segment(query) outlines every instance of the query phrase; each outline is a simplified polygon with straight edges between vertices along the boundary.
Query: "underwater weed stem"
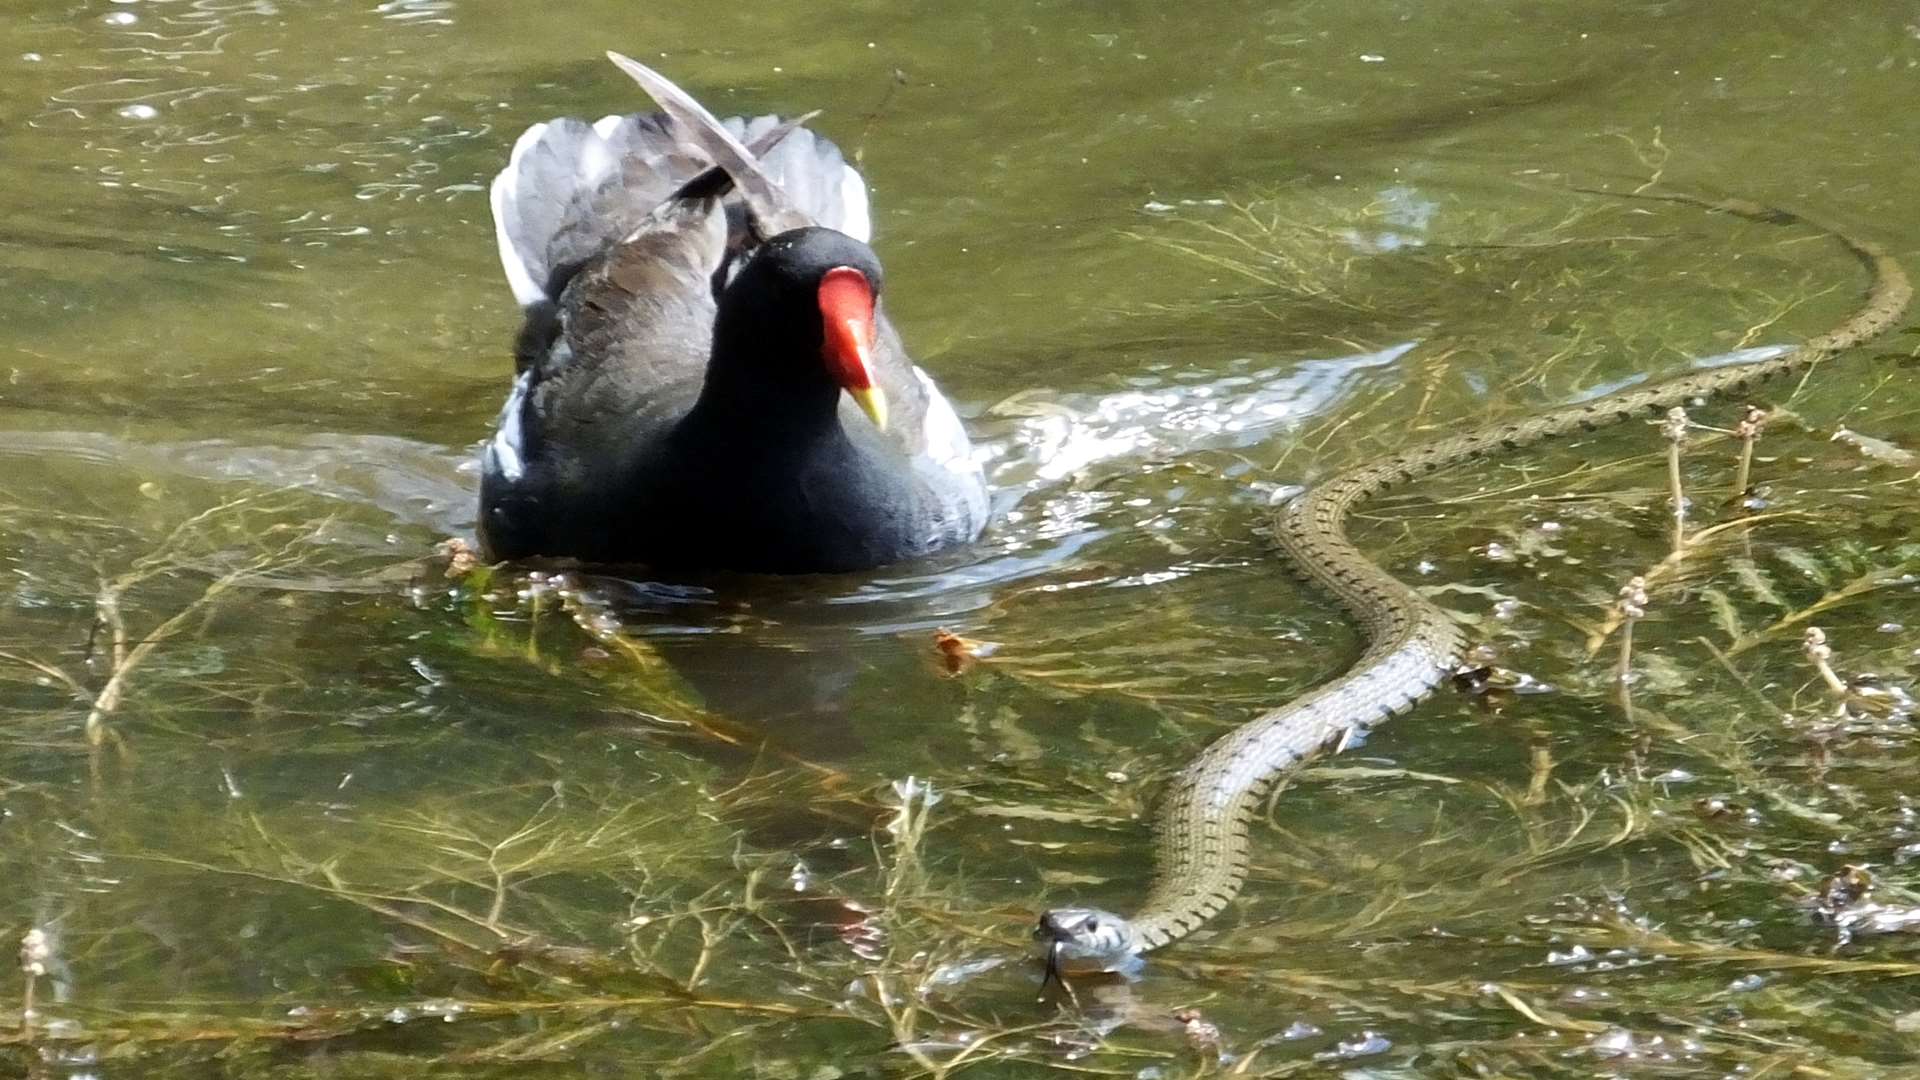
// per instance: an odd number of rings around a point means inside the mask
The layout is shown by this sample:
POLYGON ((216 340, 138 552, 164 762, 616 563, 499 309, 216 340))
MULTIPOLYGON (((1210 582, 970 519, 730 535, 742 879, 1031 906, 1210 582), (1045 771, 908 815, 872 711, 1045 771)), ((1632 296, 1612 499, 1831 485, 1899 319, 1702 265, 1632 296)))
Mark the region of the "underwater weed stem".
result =
POLYGON ((47 967, 52 955, 51 944, 45 931, 39 927, 33 927, 23 935, 19 953, 20 965, 25 976, 20 1021, 22 1036, 31 1037, 36 1016, 36 991, 39 978, 47 974, 47 967))
POLYGON ((1850 695, 1847 685, 1837 674, 1831 665, 1832 650, 1822 629, 1809 626, 1803 636, 1803 651, 1808 660, 1813 664, 1828 688, 1843 705, 1850 695))
POLYGON ((1751 468, 1755 446, 1768 415, 1766 411, 1757 406, 1749 405, 1743 418, 1736 426, 1735 433, 1741 444, 1733 488, 1733 498, 1736 502, 1745 498, 1750 488, 1751 468))
MULTIPOLYGON (((115 625, 115 662, 107 681, 95 697, 83 728, 89 745, 97 749, 108 736, 104 725, 123 700, 130 677, 156 649, 186 627, 189 622, 226 591, 264 567, 262 562, 229 573, 210 583, 200 597, 191 602, 148 632, 132 648, 124 648, 124 625, 119 625, 117 597, 103 600, 98 607, 115 625)), ((102 593, 103 598, 112 596, 110 587, 102 593)))
POLYGON ((1639 619, 1644 617, 1649 598, 1646 579, 1641 576, 1634 576, 1619 590, 1618 613, 1621 628, 1619 653, 1615 672, 1617 681, 1624 685, 1630 681, 1631 673, 1634 626, 1639 619))
POLYGON ((1890 565, 1872 568, 1850 581, 1831 589, 1813 602, 1786 613, 1767 625, 1745 632, 1729 644, 1726 651, 1729 656, 1738 656, 1787 629, 1832 609, 1851 602, 1871 592, 1904 582, 1914 563, 1910 558, 1890 565))
POLYGON ((1527 806, 1543 806, 1548 801, 1549 787, 1555 764, 1551 745, 1542 740, 1536 740, 1530 747, 1530 771, 1528 787, 1522 803, 1527 806))
POLYGON ((893 839, 894 856, 889 868, 885 894, 890 899, 904 893, 905 887, 919 872, 921 846, 927 826, 930 809, 943 798, 930 784, 910 775, 903 780, 894 781, 891 786, 897 800, 895 811, 885 826, 886 831, 893 839))
MULTIPOLYGON (((1700 550, 1708 539, 1730 531, 1745 532, 1762 524, 1778 520, 1801 518, 1807 516, 1796 512, 1777 511, 1738 518, 1707 526, 1693 533, 1683 550, 1669 553, 1640 575, 1650 587, 1677 573, 1689 552, 1700 550)), ((1618 604, 1608 607, 1606 617, 1587 635, 1586 648, 1588 656, 1595 656, 1615 630, 1620 628, 1624 616, 1618 604)), ((1743 648, 1737 647, 1729 650, 1730 655, 1739 653, 1743 648)))
POLYGON ((1667 455, 1669 490, 1673 516, 1672 551, 1677 554, 1682 550, 1686 542, 1686 518, 1687 502, 1684 494, 1681 467, 1681 451, 1686 439, 1689 423, 1688 417, 1683 407, 1675 406, 1669 409, 1660 431, 1669 443, 1667 455))

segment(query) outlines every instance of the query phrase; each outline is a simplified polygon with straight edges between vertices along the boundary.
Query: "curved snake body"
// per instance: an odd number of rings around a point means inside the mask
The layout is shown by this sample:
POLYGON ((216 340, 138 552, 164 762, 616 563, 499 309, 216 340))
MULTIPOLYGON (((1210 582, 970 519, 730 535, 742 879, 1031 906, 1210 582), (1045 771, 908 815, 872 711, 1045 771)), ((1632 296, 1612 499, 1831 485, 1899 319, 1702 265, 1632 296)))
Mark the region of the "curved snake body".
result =
POLYGON ((1912 291, 1900 266, 1879 246, 1794 213, 1742 201, 1711 202, 1681 195, 1636 195, 1640 198, 1685 202, 1767 223, 1804 223, 1833 237, 1863 263, 1873 277, 1864 303, 1838 327, 1783 354, 1757 362, 1689 373, 1587 402, 1446 437, 1344 472, 1286 504, 1276 515, 1275 536, 1302 573, 1358 618, 1369 645, 1348 673, 1294 701, 1267 711, 1210 745, 1178 775, 1163 799, 1156 820, 1156 873, 1145 900, 1131 919, 1093 908, 1059 908, 1043 914, 1036 937, 1049 942, 1049 968, 1120 970, 1138 963, 1139 954, 1166 946, 1190 933, 1224 908, 1240 890, 1248 870, 1248 828, 1275 782, 1300 760, 1324 748, 1342 745, 1375 724, 1407 712, 1453 674, 1465 651, 1465 638, 1448 614, 1376 565, 1345 536, 1345 520, 1353 508, 1380 493, 1453 464, 1521 448, 1554 437, 1661 413, 1695 398, 1742 392, 1758 383, 1796 373, 1880 334, 1902 318, 1912 291))

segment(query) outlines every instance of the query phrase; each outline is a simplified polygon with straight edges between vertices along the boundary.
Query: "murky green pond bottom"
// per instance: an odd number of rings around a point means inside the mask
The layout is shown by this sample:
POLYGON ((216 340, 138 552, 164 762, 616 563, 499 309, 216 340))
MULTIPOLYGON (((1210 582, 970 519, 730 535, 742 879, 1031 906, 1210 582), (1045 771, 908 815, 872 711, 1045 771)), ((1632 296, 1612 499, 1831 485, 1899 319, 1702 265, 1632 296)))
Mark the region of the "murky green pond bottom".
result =
POLYGON ((1255 879, 1225 916, 1129 981, 1045 992, 1026 935, 1035 911, 1071 899, 1125 910, 1145 888, 1153 797, 1205 741, 1338 672, 1358 651, 1349 621, 1289 576, 1263 531, 1276 496, 1414 440, 1823 332, 1858 301, 1860 267, 1820 234, 1583 190, 1723 192, 1819 214, 1920 265, 1912 180, 1920 38, 1911 9, 1683 4, 1210 5, 1145 10, 1049 3, 919 11, 518 6, 426 0, 343 6, 176 0, 33 3, 0 14, 0 939, 0 1076, 130 1076, 971 1076, 1896 1075, 1920 1052, 1920 839, 1908 691, 1920 660, 1920 406, 1910 329, 1769 393, 1748 498, 1734 492, 1739 403, 1699 408, 1681 462, 1689 540, 1673 545, 1666 441, 1640 423, 1438 476, 1368 508, 1355 530, 1364 547, 1458 615, 1522 686, 1446 693, 1290 782, 1258 828, 1255 879), (472 531, 473 454, 505 392, 513 308, 496 266, 484 187, 527 123, 638 106, 602 49, 642 55, 724 112, 812 109, 869 173, 896 322, 976 431, 999 495, 997 524, 973 551, 857 578, 657 580, 467 568, 439 546, 472 531), (1636 574, 1648 582, 1623 688, 1617 593, 1636 574), (934 643, 945 628, 984 655, 950 666, 934 643), (1803 647, 1810 627, 1825 633, 1835 688, 1803 647))

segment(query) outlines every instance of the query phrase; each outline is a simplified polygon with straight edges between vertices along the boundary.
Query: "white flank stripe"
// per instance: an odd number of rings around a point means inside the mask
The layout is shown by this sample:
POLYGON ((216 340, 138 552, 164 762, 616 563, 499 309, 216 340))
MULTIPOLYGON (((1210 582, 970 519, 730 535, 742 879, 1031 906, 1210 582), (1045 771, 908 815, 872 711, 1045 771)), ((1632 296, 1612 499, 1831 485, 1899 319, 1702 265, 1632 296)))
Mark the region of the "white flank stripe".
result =
POLYGON ((951 405, 926 373, 916 366, 914 371, 927 395, 928 402, 923 431, 925 442, 923 450, 927 456, 951 471, 966 473, 978 471, 980 467, 972 460, 972 446, 963 426, 951 405))
POLYGON ((498 475, 507 482, 516 482, 524 476, 522 410, 531 385, 531 370, 518 376, 497 420, 495 435, 488 443, 483 453, 482 465, 484 472, 498 475))

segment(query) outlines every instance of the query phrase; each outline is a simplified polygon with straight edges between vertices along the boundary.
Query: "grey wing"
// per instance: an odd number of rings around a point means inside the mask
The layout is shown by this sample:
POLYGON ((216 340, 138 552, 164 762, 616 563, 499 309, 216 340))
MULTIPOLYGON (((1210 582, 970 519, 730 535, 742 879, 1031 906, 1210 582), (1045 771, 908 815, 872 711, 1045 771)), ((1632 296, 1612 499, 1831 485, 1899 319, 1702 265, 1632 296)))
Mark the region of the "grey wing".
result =
POLYGON ((570 116, 533 125, 517 140, 508 163, 492 183, 491 200, 500 259, 516 300, 526 309, 556 298, 567 274, 637 228, 682 185, 707 167, 699 151, 680 142, 668 121, 657 113, 606 117, 592 125, 570 116))
POLYGON ((710 348, 715 305, 711 281, 726 256, 726 213, 717 198, 672 199, 656 207, 640 224, 573 274, 555 302, 539 305, 545 316, 523 331, 523 368, 482 462, 486 472, 516 483, 549 422, 564 422, 571 433, 565 447, 550 450, 547 461, 558 469, 551 482, 574 485, 586 474, 571 463, 626 460, 641 449, 626 433, 663 430, 690 406, 698 391, 710 348), (538 325, 541 340, 528 343, 526 335, 538 325))

